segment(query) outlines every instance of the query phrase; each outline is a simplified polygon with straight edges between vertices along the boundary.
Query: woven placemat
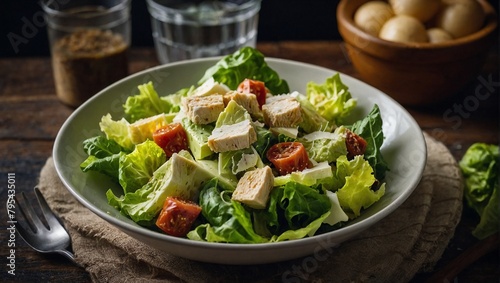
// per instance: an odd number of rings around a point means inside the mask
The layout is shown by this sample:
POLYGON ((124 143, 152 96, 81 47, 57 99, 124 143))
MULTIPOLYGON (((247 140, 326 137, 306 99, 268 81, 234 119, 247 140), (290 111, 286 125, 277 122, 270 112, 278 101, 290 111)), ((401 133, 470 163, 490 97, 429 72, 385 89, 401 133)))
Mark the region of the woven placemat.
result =
POLYGON ((154 249, 132 238, 106 222, 81 205, 68 191, 61 182, 55 170, 52 158, 48 159, 40 174, 39 187, 50 205, 59 215, 71 234, 76 259, 86 270, 94 282, 259 282, 407 282, 419 272, 431 270, 442 254, 454 232, 462 211, 462 200, 463 182, 460 171, 454 158, 443 144, 424 133, 428 151, 428 161, 419 185, 403 205, 376 225, 336 248, 327 258, 315 259, 306 257, 284 262, 262 265, 238 266, 203 263, 176 257, 154 249))

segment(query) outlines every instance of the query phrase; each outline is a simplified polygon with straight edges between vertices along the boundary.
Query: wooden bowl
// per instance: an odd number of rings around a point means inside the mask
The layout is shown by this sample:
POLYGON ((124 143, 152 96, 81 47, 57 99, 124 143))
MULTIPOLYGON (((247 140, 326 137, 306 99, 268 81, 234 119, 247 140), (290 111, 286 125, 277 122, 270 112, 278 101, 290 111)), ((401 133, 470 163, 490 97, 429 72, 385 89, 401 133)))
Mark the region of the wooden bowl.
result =
POLYGON ((407 44, 387 41, 371 35, 358 28, 354 22, 353 17, 357 8, 369 0, 341 0, 337 8, 337 18, 339 31, 345 42, 350 60, 359 73, 363 80, 386 93, 403 105, 414 106, 428 105, 448 99, 459 91, 479 74, 488 53, 494 43, 498 20, 496 12, 492 6, 485 0, 479 0, 486 13, 485 23, 482 29, 474 33, 464 37, 441 43, 415 43, 407 44))

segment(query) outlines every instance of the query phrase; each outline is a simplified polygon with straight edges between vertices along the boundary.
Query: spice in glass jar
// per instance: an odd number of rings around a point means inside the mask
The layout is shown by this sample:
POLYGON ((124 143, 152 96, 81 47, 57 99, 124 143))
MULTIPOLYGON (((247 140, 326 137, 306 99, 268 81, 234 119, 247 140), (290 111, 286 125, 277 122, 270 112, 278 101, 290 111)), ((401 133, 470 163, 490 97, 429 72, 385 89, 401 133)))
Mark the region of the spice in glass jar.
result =
POLYGON ((54 43, 52 54, 52 63, 54 71, 57 95, 62 102, 73 107, 77 107, 99 91, 118 80, 124 77, 128 74, 128 46, 123 37, 108 30, 94 29, 81 29, 63 37, 54 43))

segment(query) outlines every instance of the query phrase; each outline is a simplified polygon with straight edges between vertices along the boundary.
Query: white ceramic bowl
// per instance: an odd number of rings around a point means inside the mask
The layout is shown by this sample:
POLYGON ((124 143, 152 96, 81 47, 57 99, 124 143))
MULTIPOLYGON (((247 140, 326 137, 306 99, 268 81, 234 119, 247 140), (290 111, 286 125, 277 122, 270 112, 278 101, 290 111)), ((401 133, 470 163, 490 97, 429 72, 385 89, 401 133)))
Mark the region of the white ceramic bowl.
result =
MULTIPOLYGON (((382 149, 383 154, 390 167, 387 177, 386 193, 379 201, 363 212, 361 216, 342 228, 331 232, 307 238, 285 242, 256 244, 241 244, 209 243, 174 237, 147 229, 138 225, 107 204, 105 192, 116 185, 107 178, 96 173, 83 173, 78 166, 87 157, 82 148, 82 140, 101 134, 98 124, 103 115, 111 113, 114 119, 119 119, 124 115, 122 106, 128 96, 136 94, 138 85, 153 80, 156 89, 160 95, 172 93, 182 88, 193 85, 201 78, 205 70, 216 63, 221 58, 209 58, 174 63, 149 69, 128 77, 106 88, 85 103, 74 112, 63 125, 55 141, 53 153, 56 169, 62 181, 71 193, 85 206, 100 217, 143 243, 171 254, 190 259, 206 262, 226 264, 260 264, 287 260, 309 255, 321 249, 336 246, 374 225, 396 209, 407 199, 419 182, 426 162, 426 147, 422 132, 418 125, 405 109, 392 99, 380 91, 354 78, 341 74, 341 79, 348 86, 353 97, 358 98, 358 108, 352 115, 352 122, 366 116, 375 103, 379 105, 384 123, 385 140, 382 149)), ((337 72, 317 66, 286 60, 267 58, 267 63, 283 78, 289 83, 290 89, 305 93, 306 85, 309 81, 321 83, 337 72)))

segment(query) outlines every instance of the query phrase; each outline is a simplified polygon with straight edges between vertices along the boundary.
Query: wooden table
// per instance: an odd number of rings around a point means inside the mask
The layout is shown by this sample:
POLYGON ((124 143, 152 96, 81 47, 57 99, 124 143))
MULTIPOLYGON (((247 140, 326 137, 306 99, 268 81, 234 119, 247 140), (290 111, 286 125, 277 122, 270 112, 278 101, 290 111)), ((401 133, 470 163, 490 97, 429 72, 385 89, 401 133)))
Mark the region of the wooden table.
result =
MULTIPOLYGON (((52 152, 53 143, 60 127, 73 110, 60 103, 55 94, 50 58, 9 58, 0 60, 0 183, 2 204, 0 208, 2 219, 7 218, 6 208, 8 173, 15 173, 16 194, 26 191, 32 192, 32 188, 36 185, 40 170, 52 152)), ((476 79, 451 101, 425 108, 407 108, 424 130, 445 144, 457 160, 461 158, 467 148, 474 142, 499 143, 499 73, 497 48, 493 48, 487 63, 479 77, 492 80, 493 84, 488 90, 492 93, 486 99, 480 100, 478 105, 465 104, 470 102, 470 96, 475 94, 476 88, 481 84, 481 80, 476 79), (466 111, 458 112, 457 107, 461 107, 466 111)), ((2 239, 0 248, 2 257, 2 270, 0 281, 37 282, 87 282, 91 280, 84 270, 73 265, 66 260, 56 255, 43 255, 33 251, 17 236, 15 249, 16 261, 15 277, 7 274, 6 258, 9 253, 7 221, 3 220, 1 226, 2 239)), ((321 41, 317 42, 269 42, 259 43, 258 47, 266 56, 290 59, 320 65, 359 78, 358 74, 349 61, 342 42, 321 41)), ((463 216, 457 228, 456 233, 436 267, 440 269, 469 247, 478 242, 469 233, 479 220, 476 214, 468 208, 464 208, 463 216)), ((500 277, 499 266, 499 255, 498 250, 489 253, 461 272, 455 282, 497 282, 500 277)), ((130 74, 158 65, 154 50, 149 47, 131 50, 130 74)), ((413 281, 420 282, 433 274, 419 274, 413 281)))

